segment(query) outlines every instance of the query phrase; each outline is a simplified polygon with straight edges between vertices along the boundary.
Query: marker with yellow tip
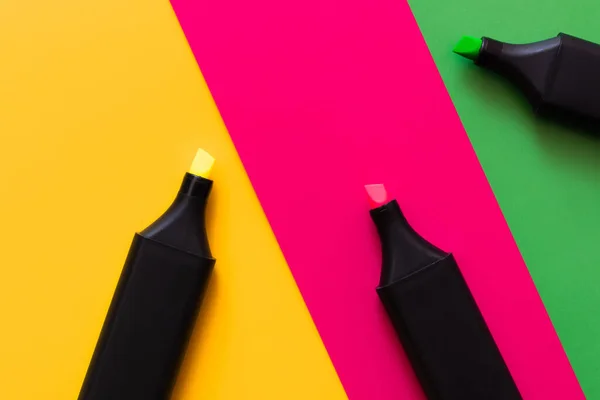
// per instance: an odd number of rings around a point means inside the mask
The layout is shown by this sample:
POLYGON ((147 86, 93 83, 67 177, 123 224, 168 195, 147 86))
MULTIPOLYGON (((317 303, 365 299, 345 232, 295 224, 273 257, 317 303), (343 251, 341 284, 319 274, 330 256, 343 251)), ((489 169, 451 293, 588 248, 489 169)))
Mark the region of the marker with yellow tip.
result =
POLYGON ((185 175, 179 191, 172 204, 166 212, 145 230, 135 235, 78 398, 80 400, 135 400, 168 399, 215 262, 211 254, 205 228, 205 208, 213 183, 209 178, 214 160, 206 151, 199 149, 189 171, 185 175))

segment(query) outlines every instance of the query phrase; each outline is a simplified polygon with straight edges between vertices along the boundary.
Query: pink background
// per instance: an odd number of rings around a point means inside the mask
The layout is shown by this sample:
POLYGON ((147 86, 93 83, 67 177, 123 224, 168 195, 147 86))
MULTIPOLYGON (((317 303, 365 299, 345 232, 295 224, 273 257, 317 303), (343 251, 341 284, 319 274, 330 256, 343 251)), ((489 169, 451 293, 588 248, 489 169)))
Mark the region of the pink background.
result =
POLYGON ((399 0, 306 0, 301 2, 221 0, 213 1, 171 0, 175 10, 293 274, 350 399, 419 399, 424 398, 375 292, 380 268, 380 247, 369 216, 363 184, 383 182, 396 197, 415 229, 436 245, 454 253, 508 365, 525 399, 583 399, 584 397, 535 288, 406 2, 399 0))

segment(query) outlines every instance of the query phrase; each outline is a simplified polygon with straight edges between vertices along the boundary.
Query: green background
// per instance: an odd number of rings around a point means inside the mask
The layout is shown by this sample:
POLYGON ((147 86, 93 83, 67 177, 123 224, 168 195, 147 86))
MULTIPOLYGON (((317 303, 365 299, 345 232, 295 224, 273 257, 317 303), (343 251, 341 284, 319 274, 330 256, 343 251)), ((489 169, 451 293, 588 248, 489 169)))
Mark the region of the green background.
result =
POLYGON ((596 0, 409 0, 413 12, 517 243, 588 400, 600 399, 600 302, 600 255, 597 249, 600 240, 600 139, 535 117, 529 105, 517 90, 497 76, 452 53, 452 48, 462 35, 485 36, 508 42, 521 43, 547 39, 563 32, 600 43, 600 2, 596 0))

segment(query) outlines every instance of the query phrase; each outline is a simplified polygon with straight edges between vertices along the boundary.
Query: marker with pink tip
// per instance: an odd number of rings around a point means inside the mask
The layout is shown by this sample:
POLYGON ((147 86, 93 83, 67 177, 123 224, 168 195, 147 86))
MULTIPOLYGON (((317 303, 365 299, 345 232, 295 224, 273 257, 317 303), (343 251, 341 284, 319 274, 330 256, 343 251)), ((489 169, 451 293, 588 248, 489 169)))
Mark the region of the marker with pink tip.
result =
POLYGON ((403 214, 396 200, 390 199, 383 184, 365 185, 372 209, 370 213, 378 231, 382 247, 382 269, 377 292, 391 320, 417 376, 429 400, 522 400, 521 396, 453 256, 430 243, 418 234, 410 225, 403 214))

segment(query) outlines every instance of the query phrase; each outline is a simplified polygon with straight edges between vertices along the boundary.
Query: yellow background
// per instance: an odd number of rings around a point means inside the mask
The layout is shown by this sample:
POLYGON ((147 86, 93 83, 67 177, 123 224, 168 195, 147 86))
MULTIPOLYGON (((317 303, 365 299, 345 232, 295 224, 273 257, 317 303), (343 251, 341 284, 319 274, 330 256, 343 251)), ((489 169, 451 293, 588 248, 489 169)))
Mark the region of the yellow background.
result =
POLYGON ((76 398, 134 232, 145 227, 169 205, 198 146, 205 148, 216 157, 215 184, 209 207, 209 234, 218 264, 175 391, 175 399, 342 399, 346 397, 285 262, 167 0, 33 1, 4 0, 0 2, 0 272, 0 399, 63 400, 76 398))

